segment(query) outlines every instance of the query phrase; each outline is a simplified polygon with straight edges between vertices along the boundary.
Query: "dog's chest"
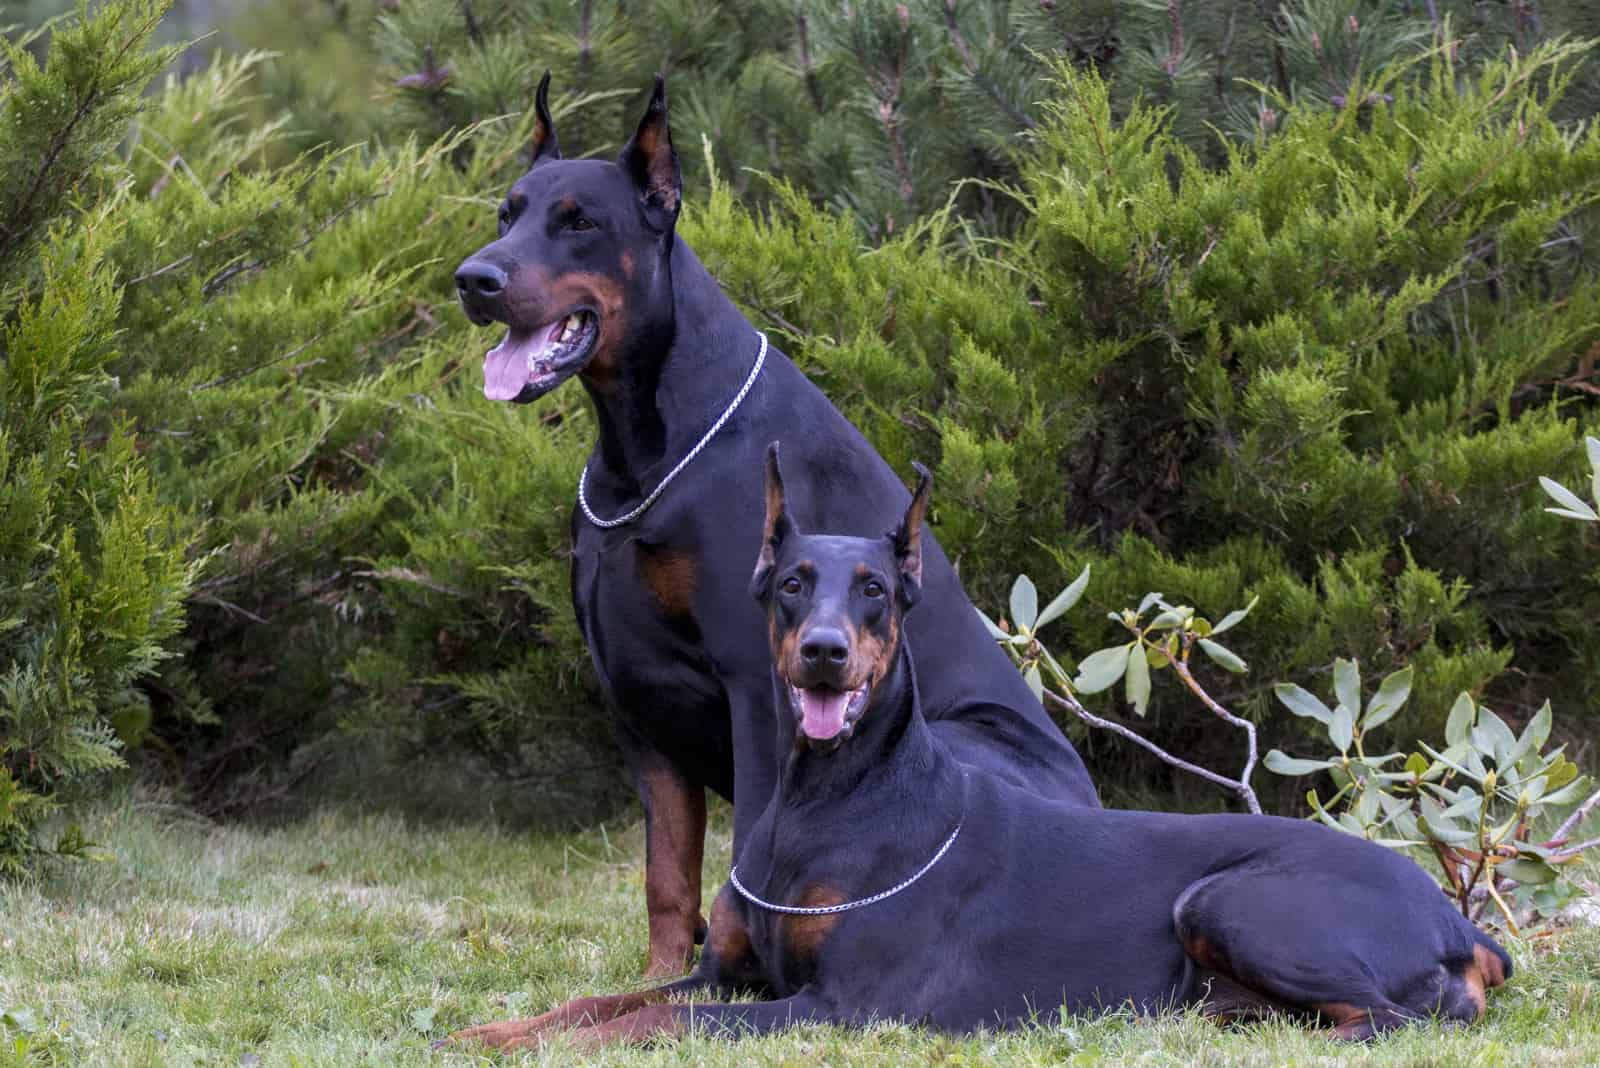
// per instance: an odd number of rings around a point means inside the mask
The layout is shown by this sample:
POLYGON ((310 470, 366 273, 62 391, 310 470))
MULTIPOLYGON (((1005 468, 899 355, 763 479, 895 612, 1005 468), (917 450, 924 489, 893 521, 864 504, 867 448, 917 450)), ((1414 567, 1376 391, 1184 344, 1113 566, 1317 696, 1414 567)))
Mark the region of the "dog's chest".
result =
POLYGON ((580 538, 571 569, 575 613, 602 684, 623 712, 649 706, 653 717, 667 711, 700 711, 725 704, 695 608, 704 576, 701 562, 693 552, 637 538, 580 538))

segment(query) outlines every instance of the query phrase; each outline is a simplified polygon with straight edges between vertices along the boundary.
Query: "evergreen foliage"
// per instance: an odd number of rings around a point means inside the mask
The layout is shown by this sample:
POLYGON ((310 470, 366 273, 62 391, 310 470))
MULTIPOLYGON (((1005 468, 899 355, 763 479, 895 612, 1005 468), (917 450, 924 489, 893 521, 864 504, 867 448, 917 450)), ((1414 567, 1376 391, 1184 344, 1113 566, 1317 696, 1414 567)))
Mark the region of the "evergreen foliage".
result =
MULTIPOLYGON (((1111 85, 1113 113, 1124 117, 1138 104, 1169 108, 1168 130, 1211 165, 1225 164, 1229 148, 1281 133, 1291 109, 1369 107, 1379 99, 1351 94, 1351 83, 1419 57, 1438 41, 1451 40, 1456 76, 1465 77, 1514 48, 1523 54, 1564 36, 1600 37, 1600 8, 1585 0, 1506 4, 1459 0, 1396 4, 1367 0, 1239 0, 1202 4, 1177 0, 856 0, 850 3, 767 0, 716 3, 705 0, 293 0, 301 14, 290 38, 258 15, 236 30, 246 41, 296 54, 271 69, 267 90, 297 110, 307 143, 359 129, 387 138, 413 132, 429 139, 474 121, 523 110, 543 69, 552 68, 558 108, 582 108, 568 155, 618 148, 655 70, 668 74, 679 146, 711 144, 716 165, 744 201, 767 194, 751 173, 779 175, 817 201, 850 215, 878 242, 955 197, 963 215, 1008 231, 1021 216, 982 182, 1014 178, 1026 147, 1048 118, 1057 64, 1097 73, 1111 85), (308 20, 323 30, 317 49, 338 54, 337 74, 318 75, 307 64, 298 28, 308 20), (378 109, 349 99, 349 83, 364 76, 374 84, 378 109)), ((1555 117, 1564 121, 1600 111, 1600 68, 1578 73, 1555 117)), ((691 180, 702 178, 693 152, 685 154, 691 180)))
POLYGON ((182 623, 182 599, 189 581, 183 536, 170 509, 159 502, 131 436, 121 421, 107 418, 121 295, 106 254, 119 238, 115 209, 70 210, 74 196, 93 200, 99 162, 121 137, 145 84, 170 56, 145 48, 166 4, 136 0, 87 11, 54 31, 44 64, 17 46, 6 46, 0 104, 0 394, 0 873, 16 873, 40 852, 75 853, 87 844, 69 827, 52 846, 43 840, 41 824, 65 795, 121 763, 119 734, 136 739, 148 726, 151 711, 134 683, 154 671, 182 623))
MULTIPOLYGON (((352 737, 377 753, 418 808, 440 801, 421 773, 453 762, 480 796, 500 781, 545 820, 589 819, 621 786, 567 591, 568 515, 593 426, 583 392, 571 386, 522 409, 481 397, 481 356, 494 339, 468 325, 454 303, 450 268, 493 235, 495 204, 525 159, 532 85, 548 56, 568 91, 562 146, 604 153, 626 134, 651 67, 668 66, 689 185, 681 231, 736 300, 789 350, 897 469, 934 462, 940 486, 936 528, 977 603, 998 608, 1018 571, 1055 583, 1093 563, 1097 582, 1064 645, 1094 650, 1115 630, 1094 620, 1154 589, 1194 604, 1260 603, 1231 641, 1252 672, 1205 678, 1227 705, 1261 722, 1264 745, 1294 750, 1302 726, 1270 713, 1274 681, 1312 688, 1336 656, 1358 656, 1370 673, 1416 665, 1415 695, 1386 729, 1404 741, 1437 735, 1452 696, 1471 689, 1517 720, 1560 684, 1563 707, 1584 708, 1600 687, 1592 529, 1541 512, 1537 477, 1578 475, 1577 436, 1595 430, 1600 308, 1593 249, 1600 137, 1567 121, 1595 83, 1577 45, 1545 45, 1487 62, 1447 45, 1344 85, 1359 107, 1267 88, 1275 121, 1226 141, 1188 129, 1199 104, 1136 102, 1119 28, 1100 41, 1077 19, 1072 47, 1028 56, 979 12, 1044 31, 1049 5, 956 5, 957 26, 990 90, 959 59, 941 4, 814 9, 706 6, 606 22, 593 4, 587 60, 576 6, 407 1, 380 4, 393 82, 427 59, 453 73, 440 85, 398 84, 370 145, 312 147, 303 114, 261 115, 286 62, 247 52, 163 86, 130 128, 133 101, 76 154, 75 194, 38 201, 77 220, 50 248, 6 267, 8 329, 66 332, 77 313, 94 316, 55 397, 55 421, 7 400, 6 421, 36 420, 31 456, 62 444, 101 458, 70 473, 121 472, 121 496, 45 493, 90 573, 120 506, 148 551, 119 548, 119 582, 141 575, 149 627, 118 626, 132 654, 118 682, 75 690, 86 723, 149 700, 152 730, 197 804, 239 812, 351 757, 352 737), (883 50, 909 34, 899 92, 913 195, 884 144, 883 50), (129 687, 177 625, 182 543, 192 544, 186 627, 157 679, 129 687), (1032 98, 1025 142, 977 111, 1032 98), (967 122, 926 119, 959 98, 967 122), (1004 223, 1004 240, 985 238, 973 215, 1004 223), (654 51, 675 34, 678 66, 654 51)), ((1148 719, 1162 745, 1204 761, 1209 735, 1155 694, 1148 719)), ((49 618, 5 604, 0 649, 45 648, 49 618)), ((1088 739, 1090 766, 1113 798, 1132 780, 1126 751, 1088 739)), ((1158 27, 1160 10, 1118 6, 1114 17, 1158 27)))

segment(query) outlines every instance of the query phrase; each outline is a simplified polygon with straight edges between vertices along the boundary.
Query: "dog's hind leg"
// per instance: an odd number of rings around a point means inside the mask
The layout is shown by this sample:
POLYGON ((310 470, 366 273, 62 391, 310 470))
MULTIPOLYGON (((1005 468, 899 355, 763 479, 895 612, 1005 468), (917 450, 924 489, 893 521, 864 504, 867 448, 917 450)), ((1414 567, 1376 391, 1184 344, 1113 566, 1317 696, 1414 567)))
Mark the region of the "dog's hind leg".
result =
POLYGON ((1217 972, 1264 1001, 1322 1016, 1340 1039, 1362 1040, 1431 1016, 1466 1022, 1482 1012, 1482 996, 1457 996, 1476 974, 1470 932, 1431 886, 1392 884, 1383 878, 1360 880, 1329 872, 1292 872, 1240 869, 1220 872, 1191 885, 1174 904, 1173 917, 1176 933, 1187 955, 1203 969, 1217 972), (1413 893, 1426 895, 1415 901, 1406 900, 1413 893))

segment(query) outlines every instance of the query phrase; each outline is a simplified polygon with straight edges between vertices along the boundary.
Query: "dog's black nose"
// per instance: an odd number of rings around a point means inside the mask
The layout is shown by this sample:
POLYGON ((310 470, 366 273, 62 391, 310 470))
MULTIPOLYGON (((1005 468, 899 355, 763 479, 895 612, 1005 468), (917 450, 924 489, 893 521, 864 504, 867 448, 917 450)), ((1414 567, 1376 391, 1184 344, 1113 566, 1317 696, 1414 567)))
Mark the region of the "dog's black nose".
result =
POLYGON ((836 667, 844 665, 849 657, 849 645, 845 634, 835 627, 818 626, 809 629, 802 638, 800 653, 803 662, 810 668, 836 667))
POLYGON ((469 259, 458 268, 454 278, 458 294, 465 300, 476 298, 492 298, 500 296, 504 291, 508 281, 507 273, 491 263, 469 259))

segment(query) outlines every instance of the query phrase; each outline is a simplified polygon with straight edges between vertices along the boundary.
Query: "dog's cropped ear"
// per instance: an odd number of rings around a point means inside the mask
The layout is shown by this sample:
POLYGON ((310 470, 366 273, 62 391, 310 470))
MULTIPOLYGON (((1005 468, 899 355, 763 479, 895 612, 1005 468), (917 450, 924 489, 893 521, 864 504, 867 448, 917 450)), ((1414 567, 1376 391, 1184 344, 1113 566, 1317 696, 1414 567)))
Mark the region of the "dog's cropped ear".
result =
POLYGON ((779 443, 773 440, 768 449, 765 470, 765 516, 762 545, 750 586, 751 594, 759 600, 765 597, 769 580, 776 561, 777 552, 785 538, 795 531, 795 525, 787 510, 784 489, 779 462, 779 443))
POLYGON ((532 140, 530 165, 536 165, 544 160, 561 158, 560 148, 554 125, 548 107, 548 91, 552 73, 547 69, 539 83, 536 94, 535 109, 536 121, 532 140))
POLYGON ((633 179, 643 202, 646 220, 653 229, 664 234, 673 228, 681 203, 681 177, 678 159, 672 144, 668 115, 664 78, 657 73, 652 95, 634 136, 622 150, 618 162, 633 179))
POLYGON ((913 462, 913 466, 919 477, 918 485, 900 526, 891 534, 900 580, 901 594, 907 606, 914 604, 920 595, 923 574, 922 531, 931 495, 932 480, 930 472, 922 464, 913 462))

